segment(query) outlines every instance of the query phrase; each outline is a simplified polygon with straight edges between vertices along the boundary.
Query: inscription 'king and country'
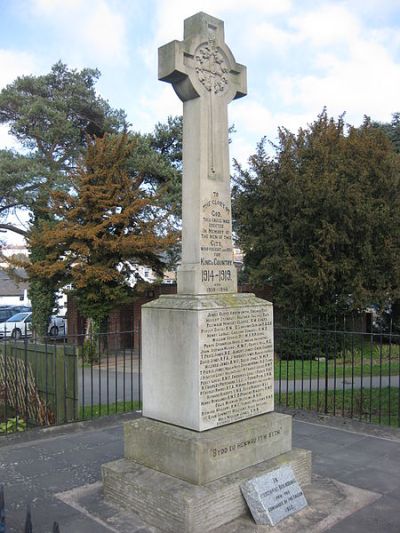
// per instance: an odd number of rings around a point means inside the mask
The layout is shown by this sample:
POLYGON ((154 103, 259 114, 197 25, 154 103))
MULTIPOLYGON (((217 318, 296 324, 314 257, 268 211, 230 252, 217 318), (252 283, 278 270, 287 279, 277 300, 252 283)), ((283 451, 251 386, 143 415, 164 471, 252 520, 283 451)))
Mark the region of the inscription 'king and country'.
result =
POLYGON ((173 41, 159 49, 159 79, 171 83, 176 93, 183 102, 183 196, 182 263, 178 271, 178 294, 212 294, 237 292, 236 270, 233 262, 232 233, 227 106, 234 99, 246 95, 246 68, 236 62, 224 39, 223 22, 203 13, 185 20, 184 41, 173 41))
POLYGON ((159 49, 159 79, 170 83, 183 103, 183 185, 182 262, 178 272, 178 295, 162 295, 142 307, 143 361, 143 416, 198 431, 204 431, 259 415, 273 410, 273 327, 272 304, 253 295, 237 292, 237 278, 233 258, 227 110, 231 100, 246 95, 246 68, 237 63, 224 40, 224 22, 204 13, 198 13, 184 21, 184 40, 171 42, 159 49))

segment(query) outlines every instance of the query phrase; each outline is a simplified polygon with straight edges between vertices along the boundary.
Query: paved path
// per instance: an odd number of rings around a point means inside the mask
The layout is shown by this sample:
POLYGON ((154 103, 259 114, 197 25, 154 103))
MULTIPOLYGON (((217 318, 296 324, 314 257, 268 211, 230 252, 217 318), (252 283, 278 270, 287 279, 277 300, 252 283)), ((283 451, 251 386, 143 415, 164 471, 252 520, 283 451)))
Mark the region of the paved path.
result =
MULTIPOLYGON (((107 366, 79 369, 78 374, 78 393, 80 404, 91 405, 104 404, 124 401, 138 400, 140 391, 138 367, 136 362, 133 366, 133 372, 127 361, 125 371, 118 365, 117 370, 111 365, 107 371, 107 366)), ((327 387, 329 391, 335 388, 339 391, 352 389, 388 387, 399 388, 400 376, 375 376, 371 377, 354 377, 353 382, 349 376, 344 380, 340 377, 327 379, 327 387)), ((278 381, 275 381, 275 393, 282 393, 295 391, 301 393, 302 387, 304 392, 320 390, 325 390, 326 383, 324 378, 318 379, 304 379, 303 384, 301 380, 282 380, 280 386, 278 381)))
POLYGON ((327 390, 341 390, 358 389, 365 388, 363 389, 386 387, 390 386, 394 388, 399 388, 400 382, 400 376, 395 376, 372 376, 372 378, 368 377, 354 377, 353 380, 349 376, 344 379, 342 377, 324 379, 326 378, 314 379, 305 378, 302 385, 302 380, 290 380, 282 379, 280 388, 279 386, 279 381, 275 381, 275 392, 295 392, 293 391, 301 392, 303 386, 304 392, 329 389, 327 390))
MULTIPOLYGON (((61 501, 54 494, 100 481, 100 465, 123 456, 122 430, 122 420, 133 417, 130 415, 44 430, 34 430, 26 434, 0 438, 0 482, 5 485, 7 533, 21 533, 25 518, 26 503, 31 502, 34 533, 50 533, 53 521, 59 521, 61 533, 108 533, 115 530, 110 524, 98 522, 78 508, 74 508, 61 501)), ((294 420, 294 446, 312 449, 314 473, 378 493, 382 496, 372 504, 362 509, 329 530, 335 533, 350 533, 354 532, 373 533, 400 533, 400 432, 353 422, 344 422, 339 419, 313 417, 309 415, 302 415, 304 419, 294 420)), ((131 524, 123 533, 150 533, 153 529, 131 524)), ((101 501, 102 511, 112 516, 113 510, 101 501)))

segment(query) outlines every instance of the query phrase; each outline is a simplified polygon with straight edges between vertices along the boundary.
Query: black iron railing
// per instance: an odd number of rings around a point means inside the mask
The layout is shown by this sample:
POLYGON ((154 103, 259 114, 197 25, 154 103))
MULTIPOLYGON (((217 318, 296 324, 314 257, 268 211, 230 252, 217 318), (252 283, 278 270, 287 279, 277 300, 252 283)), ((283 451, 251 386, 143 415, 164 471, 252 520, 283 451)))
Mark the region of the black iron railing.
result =
POLYGON ((336 327, 338 323, 334 322, 324 327, 319 323, 304 325, 304 323, 287 325, 275 324, 275 404, 293 408, 313 410, 327 414, 352 418, 367 422, 400 427, 400 335, 393 332, 391 323, 386 331, 355 331, 353 322, 344 320, 341 324, 341 330, 336 327))
MULTIPOLYGON (((7 533, 6 520, 6 513, 4 491, 4 487, 0 484, 0 533, 7 533)), ((33 529, 30 506, 28 504, 27 508, 25 522, 24 526, 23 533, 33 533, 33 529)), ((61 533, 61 531, 58 522, 53 522, 52 533, 61 533)))
POLYGON ((6 337, 0 340, 0 435, 13 433, 37 426, 54 425, 95 418, 101 416, 127 412, 139 409, 141 404, 141 377, 140 344, 137 331, 124 331, 124 332, 88 335, 47 337, 43 339, 34 339, 29 335, 22 335, 19 339, 6 337))
MULTIPOLYGON (((24 335, 20 339, 5 337, 0 341, 0 436, 22 431, 32 427, 53 425, 91 419, 102 416, 134 411, 141 408, 141 373, 140 330, 112 333, 46 338, 40 341, 24 335)), ((305 409, 391 426, 400 426, 400 335, 390 328, 386 331, 370 332, 355 330, 355 324, 344 321, 323 327, 320 322, 316 324, 276 322, 274 329, 275 355, 275 404, 292 408, 305 409)))

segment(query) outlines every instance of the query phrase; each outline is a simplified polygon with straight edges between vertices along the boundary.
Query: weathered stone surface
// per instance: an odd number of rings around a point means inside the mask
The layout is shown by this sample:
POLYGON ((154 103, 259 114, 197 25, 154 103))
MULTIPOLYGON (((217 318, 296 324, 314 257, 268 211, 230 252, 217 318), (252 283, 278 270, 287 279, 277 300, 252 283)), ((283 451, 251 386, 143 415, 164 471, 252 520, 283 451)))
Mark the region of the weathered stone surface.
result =
POLYGON ((204 432, 198 432, 145 418, 139 419, 125 423, 125 458, 147 466, 195 484, 204 484, 252 465, 282 454, 291 450, 292 421, 290 416, 274 413, 270 413, 204 432))
POLYGON ((168 43, 159 49, 159 79, 172 84, 175 91, 183 103, 183 146, 182 263, 178 271, 178 293, 191 294, 231 293, 237 291, 236 269, 233 263, 231 207, 227 107, 229 102, 246 94, 246 68, 236 62, 224 39, 224 22, 204 13, 198 13, 184 21, 184 40, 168 43))
POLYGON ((277 468, 285 464, 290 464, 300 484, 304 486, 311 482, 311 452, 304 450, 294 449, 292 451, 211 482, 202 486, 195 485, 139 464, 131 460, 123 459, 102 466, 104 494, 106 499, 136 513, 147 523, 154 526, 167 533, 202 533, 211 530, 248 512, 246 504, 240 489, 240 484, 247 480, 277 468))
POLYGON ((282 520, 304 508, 307 504, 304 494, 299 484, 296 479, 291 466, 285 465, 278 469, 247 481, 241 485, 241 489, 256 524, 265 525, 275 525, 282 520))
POLYGON ((143 412, 144 416, 199 431, 228 424, 273 410, 273 343, 272 304, 253 295, 237 294, 202 296, 186 296, 182 295, 162 297, 143 306, 142 310, 143 396, 143 412))

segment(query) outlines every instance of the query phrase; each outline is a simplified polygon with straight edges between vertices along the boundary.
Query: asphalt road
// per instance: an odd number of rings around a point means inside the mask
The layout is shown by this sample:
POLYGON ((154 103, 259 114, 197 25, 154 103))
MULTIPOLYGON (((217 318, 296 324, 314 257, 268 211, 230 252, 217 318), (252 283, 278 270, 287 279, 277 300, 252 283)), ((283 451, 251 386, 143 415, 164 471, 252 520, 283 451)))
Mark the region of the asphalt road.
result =
POLYGON ((124 373, 123 371, 113 371, 104 369, 92 368, 85 368, 78 371, 78 395, 80 405, 95 405, 102 404, 104 405, 124 401, 134 401, 139 399, 139 377, 141 375, 136 372, 130 372, 129 369, 124 373))
MULTIPOLYGON (((79 404, 90 405, 104 404, 124 401, 138 400, 140 392, 139 377, 139 372, 132 372, 127 364, 126 372, 109 369, 107 374, 107 369, 95 367, 93 369, 85 368, 78 371, 79 404)), ((362 377, 354 377, 353 382, 350 377, 344 380, 340 378, 329 378, 325 383, 325 378, 315 379, 305 379, 302 384, 302 380, 289 380, 275 381, 275 393, 295 392, 324 391, 327 384, 328 390, 354 390, 385 387, 399 388, 400 376, 384 376, 362 377)))

